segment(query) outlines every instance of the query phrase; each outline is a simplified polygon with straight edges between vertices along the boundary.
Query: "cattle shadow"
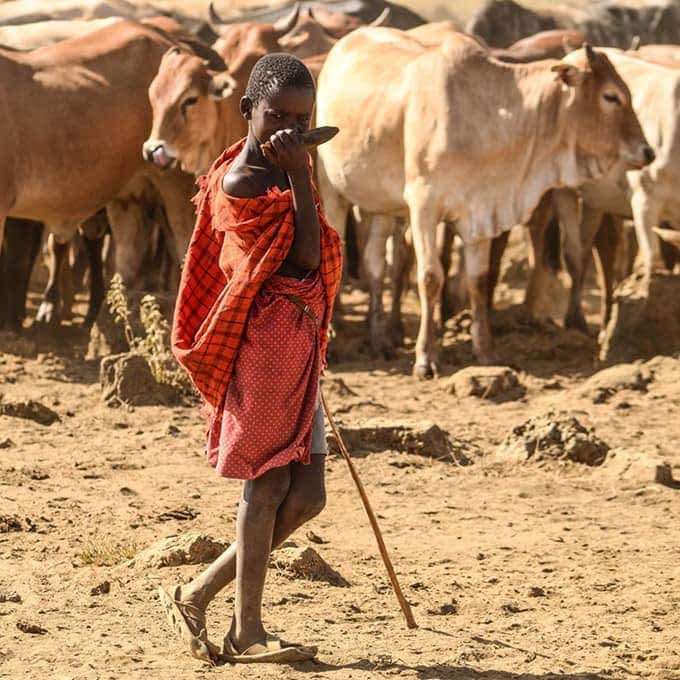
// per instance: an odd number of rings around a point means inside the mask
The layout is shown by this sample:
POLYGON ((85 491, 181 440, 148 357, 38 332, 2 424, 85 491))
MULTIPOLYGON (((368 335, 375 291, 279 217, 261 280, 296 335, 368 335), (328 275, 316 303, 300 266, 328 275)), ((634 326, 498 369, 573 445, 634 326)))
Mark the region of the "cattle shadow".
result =
POLYGON ((349 670, 364 671, 371 673, 384 672, 391 674, 398 674, 405 672, 421 680, 606 680, 607 674, 586 672, 565 673, 561 672, 535 673, 517 673, 497 670, 479 671, 467 667, 449 663, 417 664, 408 664, 396 661, 372 661, 368 659, 363 659, 347 664, 333 664, 317 661, 297 665, 296 669, 304 673, 321 674, 325 677, 332 677, 334 673, 340 673, 339 677, 345 677, 344 673, 349 670))

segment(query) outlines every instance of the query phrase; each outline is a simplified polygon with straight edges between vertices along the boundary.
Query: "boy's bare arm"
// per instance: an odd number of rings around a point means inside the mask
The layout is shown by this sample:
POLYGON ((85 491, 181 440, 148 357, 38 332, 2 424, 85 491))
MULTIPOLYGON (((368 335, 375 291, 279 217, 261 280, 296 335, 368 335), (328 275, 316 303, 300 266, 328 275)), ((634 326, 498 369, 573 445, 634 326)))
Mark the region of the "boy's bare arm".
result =
POLYGON ((314 199, 308 165, 307 150, 298 133, 292 130, 284 130, 276 133, 262 147, 263 153, 272 163, 285 170, 290 184, 293 201, 295 228, 294 240, 288 255, 286 261, 304 270, 313 270, 318 268, 320 261, 320 225, 314 199))

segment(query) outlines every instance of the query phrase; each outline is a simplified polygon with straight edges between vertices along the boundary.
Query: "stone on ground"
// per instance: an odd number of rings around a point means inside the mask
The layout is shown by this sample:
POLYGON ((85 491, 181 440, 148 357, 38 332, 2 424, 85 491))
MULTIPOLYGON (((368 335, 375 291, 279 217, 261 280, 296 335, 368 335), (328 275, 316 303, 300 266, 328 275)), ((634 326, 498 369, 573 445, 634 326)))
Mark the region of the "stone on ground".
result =
POLYGON ((603 469, 612 476, 625 484, 636 486, 656 483, 675 488, 680 487, 680 482, 673 479, 671 466, 657 451, 643 450, 628 448, 617 448, 610 451, 603 469))
POLYGON ((189 533, 176 536, 171 536, 158 541, 139 553, 127 562, 127 567, 156 568, 189 564, 198 564, 211 562, 216 558, 228 547, 228 543, 222 543, 204 534, 189 533))
POLYGON ((509 367, 501 366, 471 366, 456 372, 452 377, 450 383, 450 392, 459 397, 467 397, 472 396, 497 401, 502 401, 518 399, 524 395, 525 389, 521 384, 517 373, 509 367))
POLYGON ((181 397, 180 392, 170 385, 158 383, 155 379, 145 359, 140 355, 132 353, 125 353, 102 358, 100 366, 100 382, 102 389, 102 397, 105 402, 110 405, 128 404, 136 406, 151 405, 172 405, 178 403, 181 397))
POLYGON ((600 465, 604 460, 610 447, 581 424, 575 417, 566 413, 551 412, 531 418, 511 431, 497 449, 496 457, 499 462, 530 462, 569 461, 591 465, 600 465))
POLYGON ((585 396, 591 399, 593 403, 604 403, 617 393, 623 390, 630 390, 642 392, 647 392, 647 387, 654 379, 654 373, 649 367, 639 363, 631 364, 618 364, 597 372, 586 381, 578 391, 585 396))
MULTIPOLYGON (((103 303, 97 318, 90 330, 90 335, 86 359, 92 359, 126 352, 130 349, 126 339, 123 325, 115 321, 107 304, 103 303)), ((134 334, 138 337, 144 337, 144 330, 139 317, 140 301, 149 292, 145 291, 131 290, 127 293, 130 312, 130 321, 134 334)), ((153 293, 166 320, 171 325, 174 312, 175 296, 164 293, 153 293)))
POLYGON ((671 355, 680 351, 680 276, 669 274, 654 274, 648 282, 642 276, 634 275, 623 281, 616 290, 611 319, 605 330, 600 352, 600 359, 608 363, 628 362, 640 358, 650 358, 660 354, 671 355))
POLYGON ((0 416, 8 416, 31 420, 45 426, 51 425, 52 423, 60 421, 59 415, 51 409, 36 401, 32 400, 27 401, 9 402, 0 402, 0 416))
MULTIPOLYGON (((474 443, 451 438, 448 433, 437 425, 427 421, 412 424, 394 423, 378 418, 365 421, 362 426, 352 426, 338 425, 339 432, 350 454, 359 453, 391 451, 420 455, 446 461, 456 462, 462 465, 466 465, 472 462, 471 457, 479 455, 480 451, 474 443)), ((339 453, 339 446, 331 433, 327 438, 329 449, 332 453, 339 453)))
POLYGON ((327 582, 331 585, 341 587, 349 587, 349 582, 325 562, 323 558, 311 547, 283 547, 272 554, 269 565, 284 572, 292 578, 301 578, 310 580, 327 582))

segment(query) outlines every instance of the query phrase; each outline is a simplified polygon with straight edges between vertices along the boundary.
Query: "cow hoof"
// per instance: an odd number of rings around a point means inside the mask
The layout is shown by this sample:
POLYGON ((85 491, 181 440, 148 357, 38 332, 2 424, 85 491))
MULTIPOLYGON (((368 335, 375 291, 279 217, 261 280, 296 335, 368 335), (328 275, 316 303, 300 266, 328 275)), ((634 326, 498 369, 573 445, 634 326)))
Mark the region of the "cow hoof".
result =
POLYGON ((41 304, 36 315, 35 323, 43 325, 58 325, 59 319, 54 303, 44 301, 41 304))
POLYGON ((413 376, 420 380, 427 380, 432 379, 438 376, 438 370, 436 364, 433 362, 426 362, 424 363, 415 363, 413 370, 413 376))

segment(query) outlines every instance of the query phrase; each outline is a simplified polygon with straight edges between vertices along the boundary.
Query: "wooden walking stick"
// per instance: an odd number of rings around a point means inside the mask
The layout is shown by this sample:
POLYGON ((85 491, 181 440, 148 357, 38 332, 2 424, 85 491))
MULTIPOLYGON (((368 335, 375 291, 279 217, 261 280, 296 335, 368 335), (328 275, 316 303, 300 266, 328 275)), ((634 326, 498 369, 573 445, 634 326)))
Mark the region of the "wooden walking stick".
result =
POLYGON ((357 487, 376 538, 381 556, 387 571, 394 591, 406 620, 408 628, 417 628, 410 606, 403 594, 389 556, 376 518, 362 483, 355 468, 348 451, 332 417, 322 390, 320 388, 320 394, 323 408, 342 453, 349 467, 350 473, 357 487))

